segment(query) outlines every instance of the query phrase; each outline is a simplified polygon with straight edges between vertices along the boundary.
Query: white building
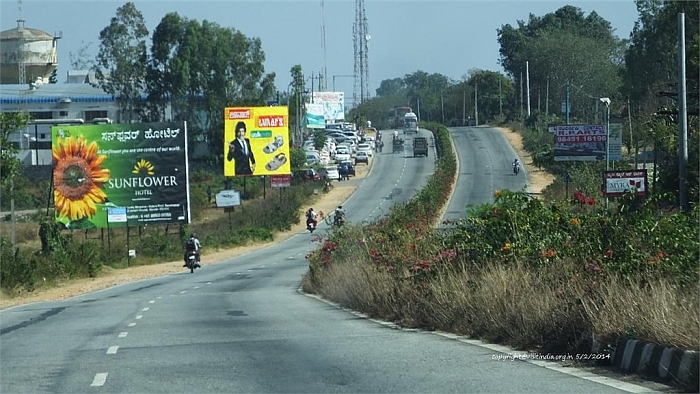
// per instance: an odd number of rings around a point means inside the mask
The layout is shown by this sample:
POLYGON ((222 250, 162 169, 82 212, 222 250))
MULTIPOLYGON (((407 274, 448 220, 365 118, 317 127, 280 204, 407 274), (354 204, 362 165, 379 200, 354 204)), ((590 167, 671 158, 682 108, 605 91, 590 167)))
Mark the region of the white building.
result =
POLYGON ((15 85, 6 84, 0 85, 0 112, 21 112, 29 114, 39 124, 33 123, 9 137, 10 141, 18 145, 20 149, 19 157, 24 165, 51 165, 51 126, 80 119, 86 123, 91 123, 105 119, 117 119, 118 111, 118 103, 112 95, 105 93, 102 89, 94 87, 87 83, 65 84, 45 84, 42 80, 30 85, 15 85))

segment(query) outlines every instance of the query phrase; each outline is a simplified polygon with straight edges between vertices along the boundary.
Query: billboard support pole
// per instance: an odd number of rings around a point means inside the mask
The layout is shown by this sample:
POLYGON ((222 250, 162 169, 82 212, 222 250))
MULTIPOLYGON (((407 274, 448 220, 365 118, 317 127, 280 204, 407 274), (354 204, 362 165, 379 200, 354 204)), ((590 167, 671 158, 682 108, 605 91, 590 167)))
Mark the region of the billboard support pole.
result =
POLYGON ((130 265, 130 242, 130 229, 127 221, 127 227, 126 225, 127 230, 126 234, 127 258, 127 267, 131 266, 130 265))
POLYGON ((111 255, 111 233, 109 225, 110 221, 109 220, 109 213, 107 216, 106 227, 107 225, 107 232, 108 250, 108 255, 111 255))
POLYGON ((262 177, 263 189, 263 198, 265 201, 266 197, 266 182, 264 174, 262 177))

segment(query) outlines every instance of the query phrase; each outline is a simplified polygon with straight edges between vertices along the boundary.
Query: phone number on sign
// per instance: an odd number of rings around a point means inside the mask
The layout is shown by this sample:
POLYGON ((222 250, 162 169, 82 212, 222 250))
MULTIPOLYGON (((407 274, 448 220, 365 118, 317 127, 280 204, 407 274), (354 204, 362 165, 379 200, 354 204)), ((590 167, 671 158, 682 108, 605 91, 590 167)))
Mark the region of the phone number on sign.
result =
POLYGON ((597 135, 595 136, 556 136, 556 143, 575 143, 596 142, 606 142, 606 135, 597 135))
POLYGON ((556 361, 569 360, 602 360, 610 358, 610 354, 596 353, 572 354, 569 353, 565 354, 555 354, 547 353, 549 354, 529 353, 520 353, 518 354, 496 354, 492 355, 492 360, 503 361, 528 360, 556 361))

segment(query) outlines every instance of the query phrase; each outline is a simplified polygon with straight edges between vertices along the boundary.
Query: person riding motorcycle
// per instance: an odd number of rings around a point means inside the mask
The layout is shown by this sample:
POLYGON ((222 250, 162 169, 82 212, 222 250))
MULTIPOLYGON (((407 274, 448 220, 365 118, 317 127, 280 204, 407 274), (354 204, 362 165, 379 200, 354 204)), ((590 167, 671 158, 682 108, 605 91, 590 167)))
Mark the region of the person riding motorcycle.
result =
POLYGON ((333 224, 337 226, 339 226, 345 223, 345 212, 342 207, 343 206, 338 206, 334 213, 334 217, 333 224))
POLYGON ((317 213, 312 209, 314 208, 309 208, 306 212, 306 223, 308 228, 312 223, 314 228, 317 226, 317 213))
POLYGON ((190 252, 194 252, 196 257, 196 267, 201 267, 200 262, 201 252, 201 244, 196 235, 196 233, 191 233, 189 238, 185 241, 185 252, 184 257, 185 263, 182 267, 187 267, 187 257, 190 252))
POLYGON ((516 158, 512 164, 513 168, 513 171, 516 173, 518 173, 520 169, 520 163, 518 159, 516 158))

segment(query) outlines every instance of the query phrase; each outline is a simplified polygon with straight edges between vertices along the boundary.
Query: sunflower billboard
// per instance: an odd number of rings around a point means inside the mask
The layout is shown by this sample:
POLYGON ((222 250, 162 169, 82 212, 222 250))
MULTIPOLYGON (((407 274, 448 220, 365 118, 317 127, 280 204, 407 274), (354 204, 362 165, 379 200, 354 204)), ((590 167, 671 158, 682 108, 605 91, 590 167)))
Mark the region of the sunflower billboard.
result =
POLYGON ((52 126, 53 188, 56 221, 70 228, 100 228, 124 226, 139 226, 147 224, 190 223, 190 209, 187 156, 187 131, 185 122, 160 123, 104 124, 98 125, 52 126), (117 209, 126 211, 126 221, 109 219, 117 209))
POLYGON ((245 176, 284 175, 291 173, 289 145, 288 110, 287 106, 274 106, 272 107, 233 107, 224 109, 224 175, 232 177, 245 176))

